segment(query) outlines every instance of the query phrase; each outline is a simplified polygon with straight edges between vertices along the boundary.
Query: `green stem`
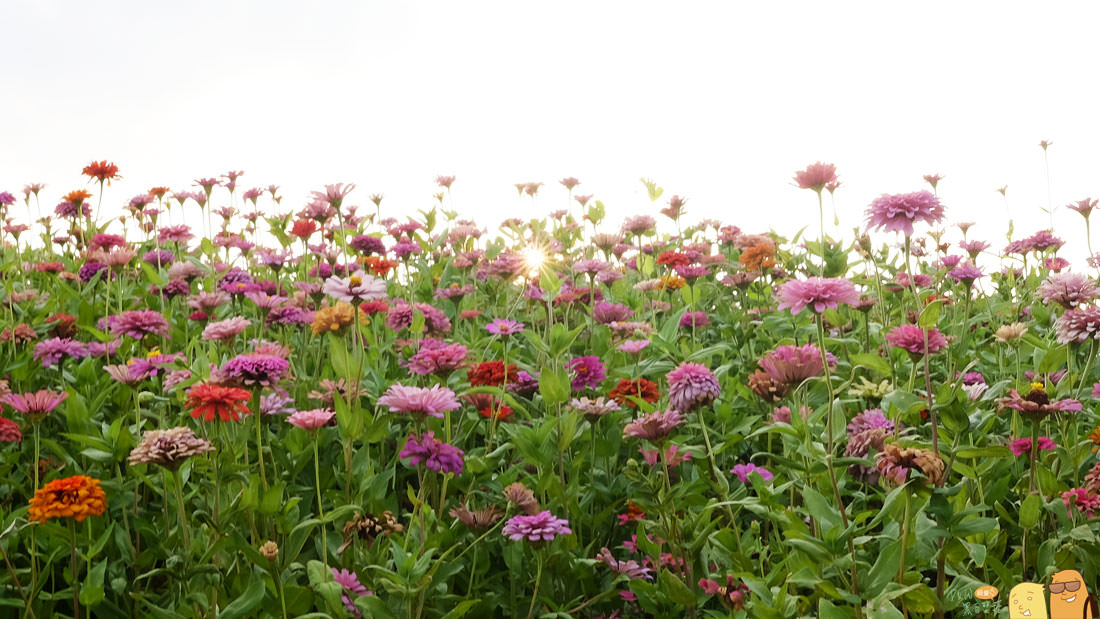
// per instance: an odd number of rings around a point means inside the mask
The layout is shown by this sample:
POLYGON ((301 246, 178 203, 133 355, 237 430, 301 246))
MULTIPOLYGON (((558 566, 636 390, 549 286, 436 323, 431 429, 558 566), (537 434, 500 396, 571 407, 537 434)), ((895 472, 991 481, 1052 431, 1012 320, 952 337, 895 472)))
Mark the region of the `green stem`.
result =
POLYGON ((531 619, 535 609, 543 568, 543 561, 541 553, 536 553, 537 571, 534 589, 531 600, 529 611, 527 615, 527 619, 531 619))
POLYGON ((314 461, 315 483, 317 495, 318 509, 318 516, 321 521, 322 545, 322 554, 325 573, 328 573, 327 555, 328 551, 327 540, 327 526, 324 521, 324 517, 320 477, 318 437, 316 431, 314 431, 315 436, 313 441, 314 461))
POLYGON ((187 520, 182 489, 182 474, 178 468, 173 473, 175 485, 175 491, 179 524, 182 534, 186 559, 190 562, 191 554, 191 542, 188 519, 187 520))

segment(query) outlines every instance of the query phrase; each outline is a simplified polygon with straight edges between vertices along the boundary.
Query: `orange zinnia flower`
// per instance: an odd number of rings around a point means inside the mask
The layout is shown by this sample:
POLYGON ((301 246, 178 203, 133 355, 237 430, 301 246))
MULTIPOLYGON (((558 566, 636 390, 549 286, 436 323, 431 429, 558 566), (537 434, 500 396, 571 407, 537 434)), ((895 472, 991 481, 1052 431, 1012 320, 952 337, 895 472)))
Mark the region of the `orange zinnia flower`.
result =
POLYGON ((245 403, 250 400, 251 394, 248 390, 214 385, 202 384, 191 388, 187 393, 187 399, 185 405, 193 418, 201 418, 208 422, 213 421, 216 414, 223 421, 238 420, 241 414, 246 414, 250 412, 245 403))
POLYGON ((100 181, 101 182, 121 178, 118 174, 118 166, 113 163, 109 163, 105 160, 101 161, 94 161, 83 168, 83 174, 100 181))
POLYGON ((776 249, 773 243, 769 241, 756 244, 743 251, 739 258, 739 262, 746 267, 746 270, 753 271, 760 271, 764 268, 775 266, 774 258, 776 254, 776 249))
POLYGON ((159 199, 161 198, 171 190, 167 187, 159 186, 150 189, 148 193, 154 196, 159 199))
POLYGON ((676 275, 665 275, 660 277, 660 282, 657 289, 664 291, 678 290, 686 285, 686 280, 676 275))
POLYGON ((63 197, 63 201, 70 202, 78 207, 83 203, 83 201, 90 198, 92 194, 86 190, 81 189, 70 192, 63 197))
POLYGON ((384 277, 389 273, 389 271, 398 265, 398 263, 393 261, 388 260, 379 256, 370 256, 363 259, 364 263, 375 276, 384 277))
POLYGON ((51 481, 43 488, 36 491, 35 495, 30 501, 28 519, 44 523, 51 518, 72 517, 79 523, 91 515, 102 515, 106 509, 106 497, 99 480, 86 476, 78 475, 67 478, 51 481))
POLYGON ((637 404, 631 398, 637 398, 650 403, 656 402, 660 397, 660 392, 658 386, 653 382, 643 378, 630 380, 623 379, 609 392, 608 396, 623 406, 626 406, 637 409, 637 404))

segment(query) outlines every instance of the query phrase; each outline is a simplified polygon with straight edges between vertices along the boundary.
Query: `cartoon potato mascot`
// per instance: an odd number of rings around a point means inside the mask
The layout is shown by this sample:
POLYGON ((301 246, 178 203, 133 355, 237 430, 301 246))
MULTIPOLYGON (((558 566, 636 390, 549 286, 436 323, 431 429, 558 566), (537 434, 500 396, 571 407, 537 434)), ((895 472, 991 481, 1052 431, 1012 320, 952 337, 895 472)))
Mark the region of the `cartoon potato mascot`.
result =
POLYGON ((1094 619, 1095 615, 1092 608, 1085 608, 1089 595, 1082 576, 1077 570, 1063 570, 1054 574, 1049 588, 1050 594, 1050 619, 1094 619))
POLYGON ((1043 593, 1043 585, 1025 582, 1015 585, 1010 592, 1009 601, 1009 619, 1048 619, 1045 599, 1043 593))

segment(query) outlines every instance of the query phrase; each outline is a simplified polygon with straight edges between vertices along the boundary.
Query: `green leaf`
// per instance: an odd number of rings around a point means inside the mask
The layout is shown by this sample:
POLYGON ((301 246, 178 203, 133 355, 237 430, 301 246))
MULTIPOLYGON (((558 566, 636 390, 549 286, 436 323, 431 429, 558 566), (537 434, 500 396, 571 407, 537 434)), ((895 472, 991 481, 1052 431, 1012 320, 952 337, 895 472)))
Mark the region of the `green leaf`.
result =
POLYGON ((691 591, 679 578, 667 570, 661 570, 659 580, 665 592, 672 601, 683 606, 693 607, 697 604, 695 596, 691 591))
POLYGON ((262 571, 254 570, 252 578, 245 592, 224 608, 219 616, 223 619, 238 619, 247 616, 260 605, 266 592, 265 580, 262 571))
POLYGON ((657 201, 663 193, 664 189, 656 185, 655 181, 651 180, 652 179, 640 178, 641 182, 645 185, 648 193, 649 199, 653 202, 657 201))
POLYGON ((547 408, 553 407, 566 401, 569 397, 570 392, 569 379, 564 375, 564 371, 560 370, 556 371, 545 369, 539 374, 539 380, 540 392, 547 408))
POLYGON ((936 326, 940 316, 940 310, 944 302, 942 299, 937 299, 926 306, 921 312, 918 322, 919 326, 925 329, 936 326))
POLYGON ((1019 519, 1021 527, 1026 528, 1031 528, 1035 526, 1039 520, 1042 504, 1042 500, 1038 495, 1030 494, 1025 499, 1021 505, 1019 513, 1019 519))
POLYGON ((957 458, 977 459, 998 458, 1012 456, 1011 450, 1004 446, 989 446, 979 448, 975 447, 963 448, 956 451, 955 454, 957 458))
POLYGON ((90 607, 100 603, 105 598, 104 583, 105 572, 107 565, 107 559, 104 559, 95 565, 88 573, 80 589, 79 600, 85 606, 90 607))
POLYGON ((891 372, 891 368, 888 362, 877 354, 869 353, 857 353, 850 356, 852 366, 862 366, 871 370, 881 376, 890 376, 891 372))
POLYGON ((884 549, 880 552, 869 574, 869 579, 866 585, 866 590, 860 593, 873 597, 877 596, 886 585, 896 578, 901 562, 901 555, 903 540, 900 539, 886 545, 884 549))

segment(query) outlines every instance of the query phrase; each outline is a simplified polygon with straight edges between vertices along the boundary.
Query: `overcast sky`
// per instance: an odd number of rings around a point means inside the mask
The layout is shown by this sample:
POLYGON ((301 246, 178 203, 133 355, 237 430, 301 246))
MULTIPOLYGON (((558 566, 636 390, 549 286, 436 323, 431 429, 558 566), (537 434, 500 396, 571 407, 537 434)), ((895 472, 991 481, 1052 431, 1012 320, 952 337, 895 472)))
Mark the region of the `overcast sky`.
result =
POLYGON ((183 2, 7 0, 0 7, 0 73, 4 79, 0 189, 19 194, 25 183, 46 182, 42 204, 52 206, 63 193, 86 185, 80 169, 93 158, 114 160, 126 178, 109 189, 104 206, 115 208, 156 184, 184 190, 194 179, 242 169, 241 188, 280 184, 287 208, 305 205, 309 191, 331 182, 355 182, 351 203, 367 204, 369 193, 385 193, 384 212, 396 216, 432 206, 435 175, 455 175, 454 202, 465 213, 492 227, 506 216, 545 214, 568 201, 557 179, 574 176, 609 207, 609 228, 631 213, 658 214, 638 179, 644 175, 688 199, 688 223, 709 216, 754 231, 771 228, 790 236, 805 224, 816 237, 816 200, 791 185, 792 173, 817 160, 836 163, 843 185, 835 194, 843 231, 850 233, 874 196, 926 188, 921 176, 938 172, 949 221, 979 221, 971 233, 1003 247, 1006 205, 996 189, 1005 185, 1018 236, 1047 226, 1047 182, 1040 140, 1048 140, 1055 227, 1075 254, 1085 243, 1079 216, 1062 206, 1090 195, 1100 197, 1096 3, 948 2, 626 2, 557 0, 553 2, 377 2, 193 1, 183 2), (537 201, 517 199, 514 182, 546 182, 537 201))

